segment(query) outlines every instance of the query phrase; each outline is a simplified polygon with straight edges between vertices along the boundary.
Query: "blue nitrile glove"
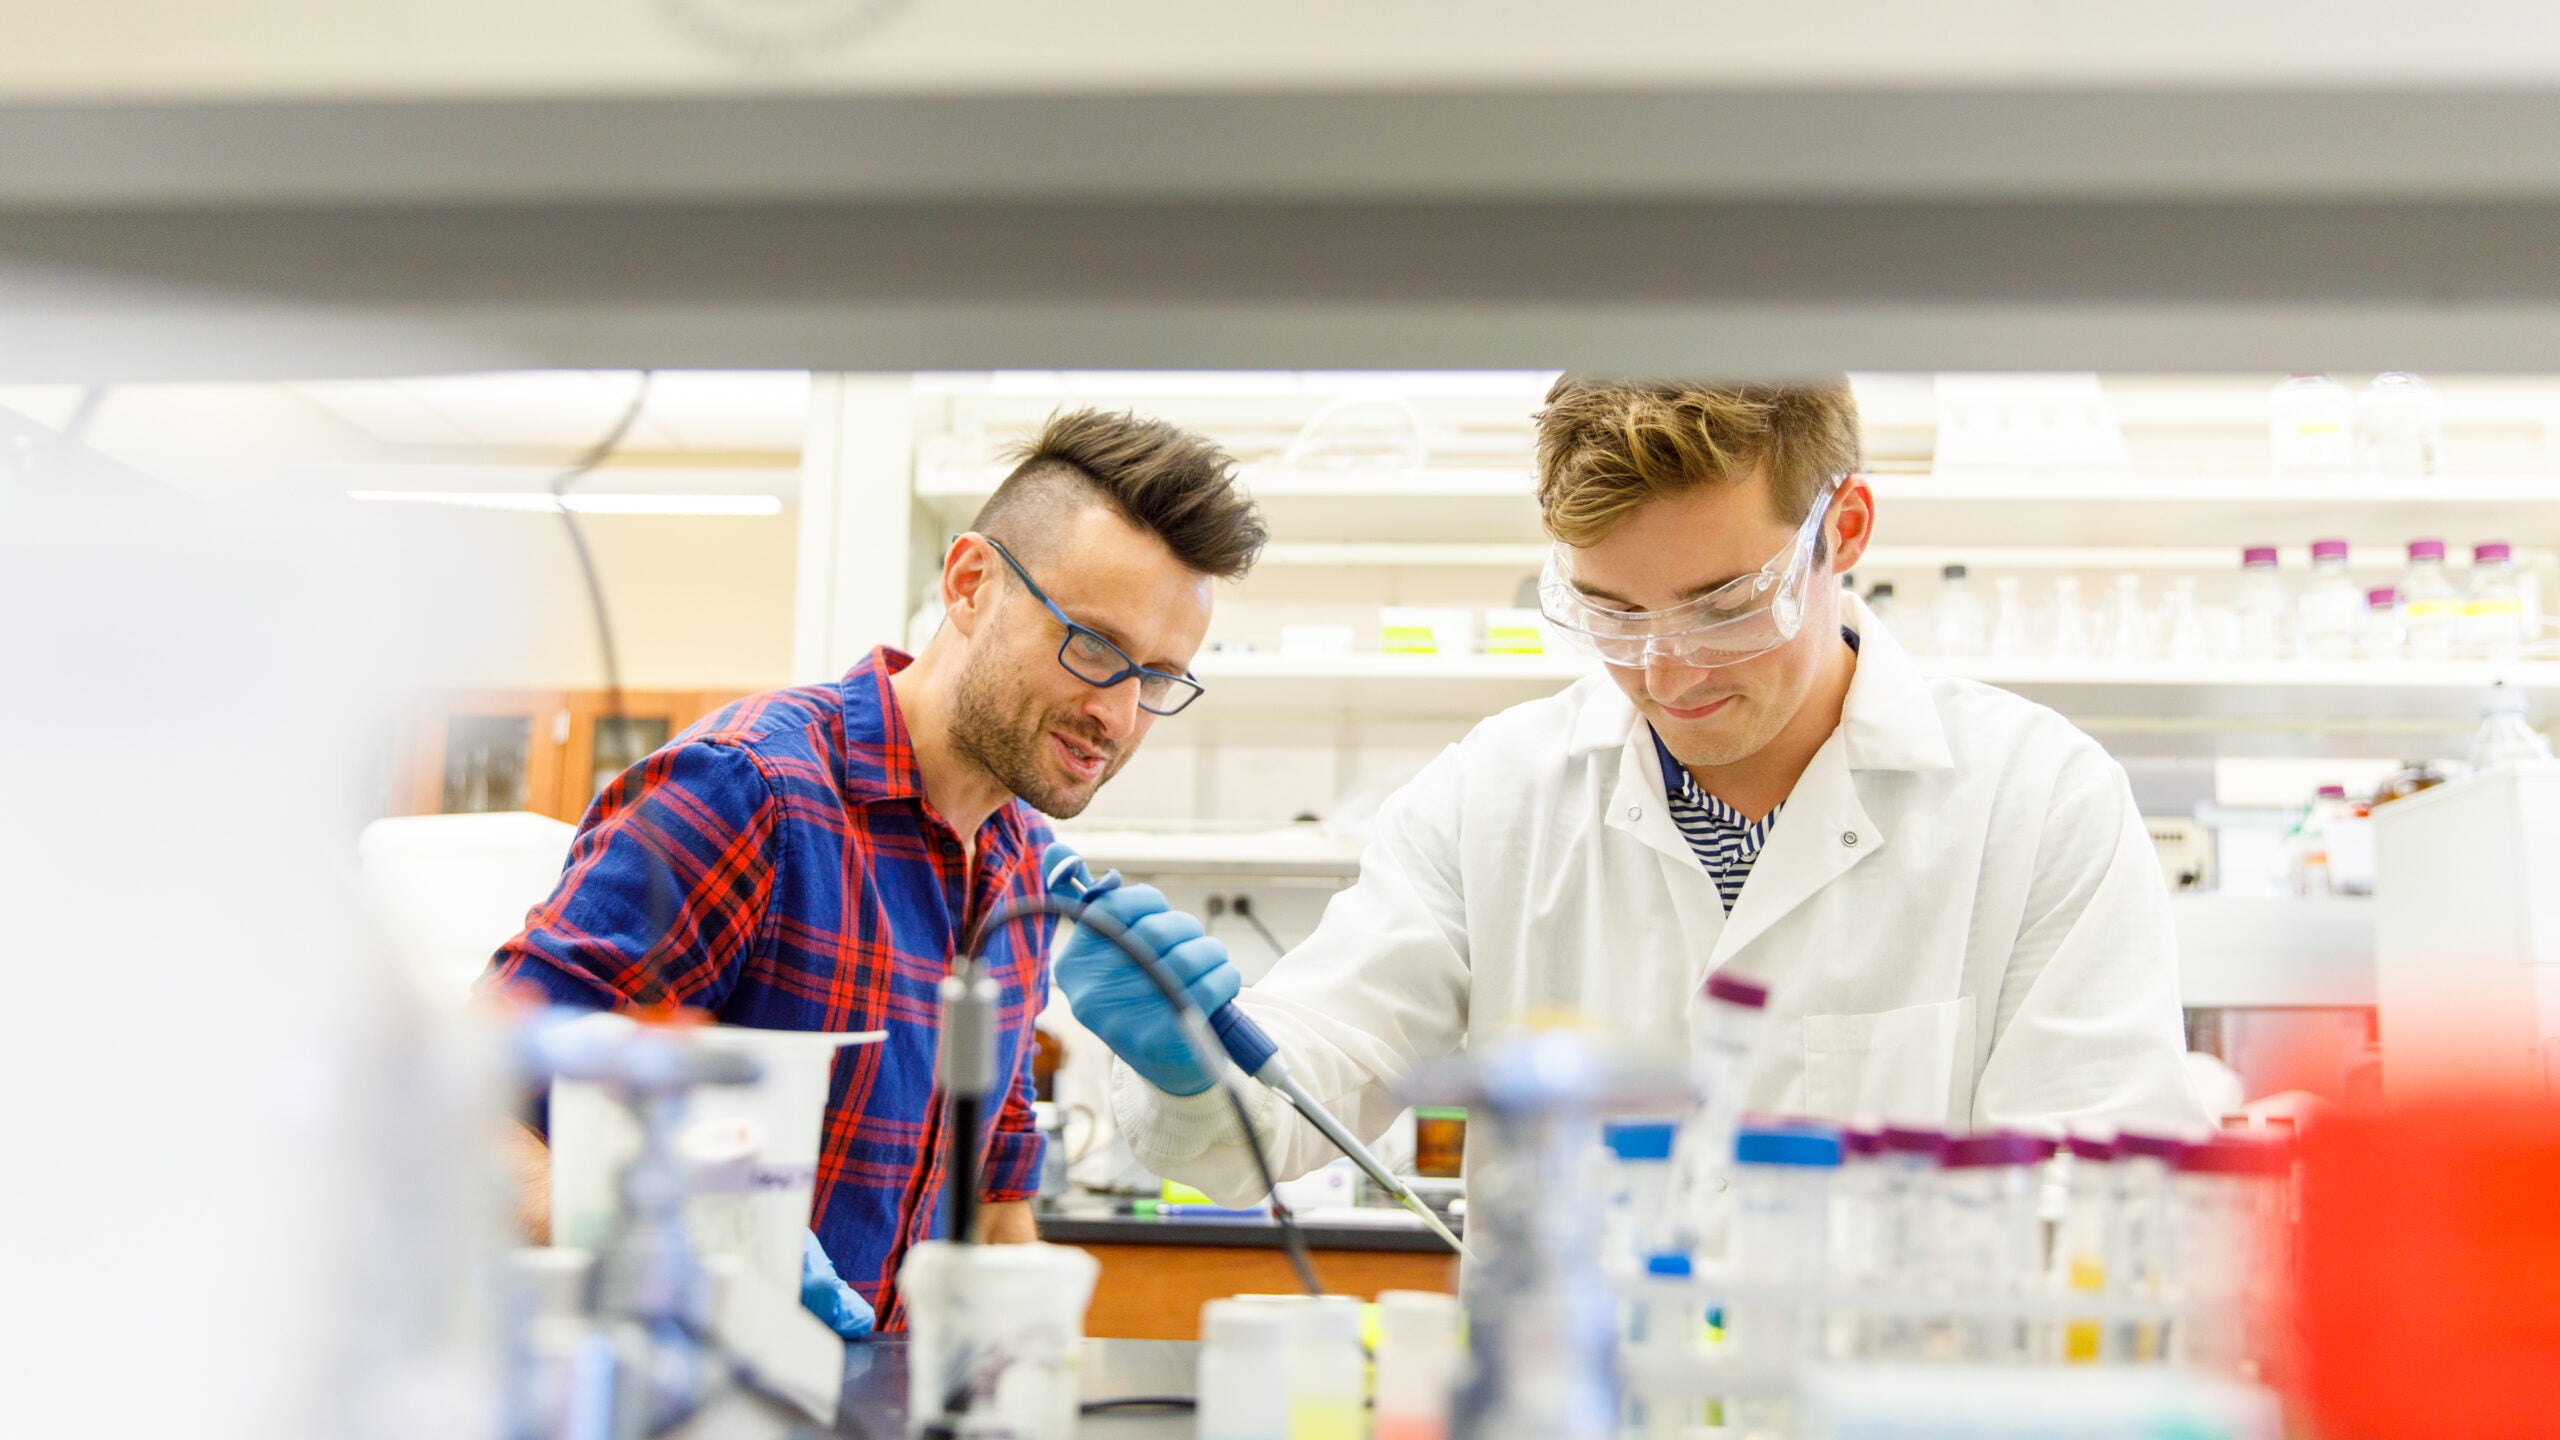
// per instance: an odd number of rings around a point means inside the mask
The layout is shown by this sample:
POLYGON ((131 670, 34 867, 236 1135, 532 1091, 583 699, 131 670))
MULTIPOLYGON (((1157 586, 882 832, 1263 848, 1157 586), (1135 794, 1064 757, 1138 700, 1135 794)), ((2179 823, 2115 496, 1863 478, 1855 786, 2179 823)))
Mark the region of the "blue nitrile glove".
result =
MULTIPOLYGON (((1077 1019, 1150 1083, 1176 1097, 1201 1093, 1212 1085, 1212 1072, 1192 1053, 1173 1005, 1117 943, 1081 925, 1053 956, 1053 974, 1077 1019)), ((1168 967, 1203 1013, 1212 1013, 1236 997, 1242 982, 1221 941, 1206 935, 1198 919, 1170 909, 1162 893, 1146 885, 1117 885, 1115 875, 1083 891, 1089 906, 1119 922, 1168 967)), ((1064 862, 1076 860, 1071 848, 1054 842, 1043 855, 1043 874, 1053 876, 1052 895, 1077 899, 1078 885, 1061 873, 1064 862)), ((1079 860, 1066 871, 1080 881, 1084 872, 1079 860)))
POLYGON ((854 1340, 871 1333, 876 1323, 875 1309, 859 1292, 841 1280, 815 1234, 804 1233, 801 1299, 803 1306, 843 1339, 854 1340))

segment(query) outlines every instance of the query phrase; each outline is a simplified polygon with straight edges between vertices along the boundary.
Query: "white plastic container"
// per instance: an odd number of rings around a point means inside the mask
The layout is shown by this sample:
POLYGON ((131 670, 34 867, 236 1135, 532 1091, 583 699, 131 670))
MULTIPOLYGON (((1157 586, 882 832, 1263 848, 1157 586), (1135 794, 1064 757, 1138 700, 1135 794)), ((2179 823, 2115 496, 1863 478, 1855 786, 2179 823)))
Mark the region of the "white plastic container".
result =
POLYGON ((1940 656, 1967 658, 1982 655, 1988 647, 1990 628, 1989 614, 1969 580, 1966 566, 1951 563, 1942 569, 1942 582, 1931 608, 1932 649, 1940 656))
MULTIPOLYGON (((1448 1440, 1452 1401, 1462 1373, 1460 1308, 1455 1296, 1435 1292, 1383 1291, 1377 1297, 1378 1335, 1375 1369, 1374 1440, 1448 1440)), ((1201 1440, 1213 1440, 1204 1428, 1201 1440)))
MULTIPOLYGON (((1871 1282, 1878 1288, 1908 1295, 1928 1290, 1937 1274, 1936 1176, 1950 1141, 1935 1129, 1887 1125, 1879 1134, 1875 1187, 1878 1211, 1871 1282)), ((1921 1327, 1907 1311, 1874 1315, 1861 1327, 1860 1352, 1869 1359, 1911 1360, 1921 1355, 1921 1327)))
POLYGON ((2476 544, 2463 607, 2459 643, 2462 653, 2472 658, 2501 660, 2514 658, 2529 638, 2521 591, 2513 563, 2511 547, 2501 541, 2476 544))
POLYGON ((1484 651, 1490 655, 1536 655, 1545 653, 1544 620, 1541 612, 1533 608, 1496 607, 1485 610, 1484 651))
POLYGON ((2423 378, 2405 372, 2383 372, 2370 381, 2359 396, 2355 417, 2359 467, 2365 475, 2383 479, 2405 479, 2435 475, 2439 467, 2442 442, 2442 412, 2439 398, 2423 378))
MULTIPOLYGON (((764 1070, 762 1080, 746 1086, 705 1086, 693 1091, 677 1146, 687 1162, 694 1193, 687 1206, 687 1233, 705 1256, 735 1256, 782 1296, 798 1296, 803 1240, 809 1225, 832 1064, 841 1048, 881 1041, 884 1032, 830 1033, 703 1025, 683 1032, 690 1043, 750 1053, 764 1070)), ((549 1136, 553 1244, 592 1250, 603 1246, 619 1208, 617 1189, 620 1173, 638 1151, 639 1136, 628 1112, 595 1084, 563 1080, 551 1088, 549 1136)), ((624 1016, 600 1013, 571 1023, 624 1027, 636 1023, 624 1016)))
POLYGON ((2529 697, 2522 691, 2503 684, 2493 684, 2483 696, 2481 721, 2472 742, 2468 761, 2475 772, 2510 763, 2551 760, 2549 745, 2529 725, 2529 697))
POLYGON ((2295 374, 2276 386, 2270 401, 2270 447, 2274 472, 2282 476, 2343 475, 2352 471, 2355 461, 2356 405, 2346 386, 2324 374, 2295 374))
POLYGON ((1197 1384, 1196 1433, 1200 1440, 1287 1440, 1289 1412, 1288 1323, 1285 1306, 1259 1299, 1220 1299, 1203 1305, 1197 1384))
MULTIPOLYGON (((1621 1336, 1623 1351, 1637 1362, 1620 1397, 1620 1434, 1628 1440, 1681 1440, 1703 1419, 1704 1408, 1696 1396, 1685 1393, 1667 1393, 1643 1383, 1649 1372, 1671 1368, 1694 1356, 1705 1334, 1695 1297, 1685 1292, 1664 1293, 1640 1287, 1623 1308, 1621 1336)), ((1695 1272, 1689 1255, 1668 1253, 1648 1257, 1643 1272, 1650 1282, 1687 1282, 1695 1272)))
POLYGON ((2278 567, 2278 550, 2272 546, 2253 546, 2245 549, 2237 603, 2239 659, 2270 662, 2288 653, 2289 606, 2278 567))
POLYGON ((2453 657, 2458 651, 2462 599, 2445 571, 2445 546, 2441 540, 2425 539, 2408 544, 2409 565, 2401 587, 2401 614, 2409 657, 2418 660, 2441 660, 2453 657))
POLYGON ((2080 581, 2077 576, 2066 575, 2055 578, 2049 653, 2055 660, 2076 661, 2088 658, 2091 652, 2089 615, 2081 597, 2080 581))
POLYGON ((948 1417, 958 1434, 1017 1437, 1021 1440, 1073 1440, 1079 1420, 1081 1326, 1099 1271, 1099 1262, 1081 1249, 1044 1243, 992 1245, 928 1241, 911 1247, 897 1277, 910 1325, 908 1434, 919 1437, 948 1417))
POLYGON ((2021 659, 2032 652, 2032 629, 2021 594, 2020 582, 2016 577, 2002 576, 1994 579, 1994 612, 1987 653, 1995 659, 2021 659))
POLYGON ((1363 1337, 1363 1303, 1355 1298, 1331 1295, 1301 1298, 1287 1305, 1289 1394, 1287 1440, 1366 1440, 1368 1356, 1363 1337))
POLYGON ((2312 542, 2312 577, 2299 599, 2297 608, 2299 649, 2305 657, 2318 660, 2346 660, 2357 654, 2365 617, 2366 593, 2357 586, 2349 570, 2350 552, 2348 542, 2340 539, 2325 539, 2312 542))
POLYGON ((1407 607, 1381 607, 1381 652, 1392 654, 1431 654, 1463 656, 1472 652, 1473 611, 1461 608, 1407 607))

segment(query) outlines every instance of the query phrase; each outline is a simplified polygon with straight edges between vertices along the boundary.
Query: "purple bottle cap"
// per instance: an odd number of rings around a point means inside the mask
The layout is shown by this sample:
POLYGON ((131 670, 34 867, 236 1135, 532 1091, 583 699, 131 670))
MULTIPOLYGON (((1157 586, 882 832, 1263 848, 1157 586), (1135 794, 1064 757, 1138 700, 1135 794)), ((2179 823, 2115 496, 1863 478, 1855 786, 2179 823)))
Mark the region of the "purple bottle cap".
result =
POLYGON ((2226 1135, 2185 1147, 2176 1163, 2181 1173, 2217 1174, 2262 1177, 2282 1176, 2289 1173, 2292 1159, 2289 1146, 2281 1142, 2226 1135))
POLYGON ((1944 1154, 1949 1144, 1949 1138, 1940 1131, 1919 1127, 1888 1126, 1879 1131, 1878 1137, 1882 1150, 1887 1153, 1918 1154, 1935 1158, 1944 1154))
POLYGON ((2474 563, 2497 561, 2509 561, 2512 557, 2512 550, 2509 544, 2502 542, 2486 542, 2474 546, 2473 552, 2474 563))
POLYGON ((2409 559, 2413 561, 2424 560, 2442 561, 2446 555, 2445 543, 2439 539, 2423 539, 2410 542, 2407 549, 2409 559))
POLYGON ((1883 1138, 1880 1132, 1866 1129, 1852 1128, 1843 1131, 1841 1136, 1845 1154, 1856 1158, 1870 1158, 1883 1152, 1883 1138))
POLYGON ((2321 785, 2316 792, 2316 799, 2333 799, 2342 800, 2346 798, 2346 788, 2341 785, 2321 785))
POLYGON ((2172 1137, 2136 1132, 2120 1132, 2113 1143, 2118 1156, 2139 1156, 2167 1161, 2173 1164, 2188 1146, 2188 1142, 2172 1137))
POLYGON ((2311 547, 2311 554, 2314 561, 2331 559, 2344 560, 2348 558, 2350 553, 2349 542, 2343 539, 2332 539, 2315 540, 2311 547))
POLYGON ((2273 566, 2279 563, 2278 549, 2273 546, 2252 546, 2244 548, 2243 557, 2244 566, 2273 566))
POLYGON ((2066 1149, 2076 1160, 2095 1162, 2110 1162, 2116 1157, 2116 1147, 2114 1141, 2084 1136, 2073 1136, 2066 1143, 2066 1149))
POLYGON ((1945 1168, 1974 1168, 2005 1165, 2033 1165, 2051 1158, 2058 1148, 2057 1141, 2010 1131, 1962 1138, 1950 1144, 1941 1161, 1945 1168))
POLYGON ((2366 597, 2368 608, 2383 608, 2395 606, 2399 603, 2400 597, 2396 587, 2385 586, 2368 590, 2366 597))
POLYGON ((1720 972, 1708 977, 1703 990, 1709 999, 1752 1009, 1766 1008, 1769 992, 1765 984, 1724 972, 1720 972))

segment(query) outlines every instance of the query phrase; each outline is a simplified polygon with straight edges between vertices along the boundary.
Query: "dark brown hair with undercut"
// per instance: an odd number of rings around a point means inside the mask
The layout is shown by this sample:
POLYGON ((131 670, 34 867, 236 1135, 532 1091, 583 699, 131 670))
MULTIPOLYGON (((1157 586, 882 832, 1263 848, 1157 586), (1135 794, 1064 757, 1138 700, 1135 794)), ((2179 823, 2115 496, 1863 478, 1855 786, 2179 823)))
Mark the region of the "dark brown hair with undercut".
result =
POLYGON ((1237 482, 1234 459, 1213 442, 1164 421, 1086 408, 1052 414, 1036 437, 1011 452, 1017 463, 975 517, 972 527, 1026 558, 1046 548, 1046 543, 1083 504, 1104 503, 1124 520, 1161 538, 1181 564, 1194 571, 1233 581, 1249 572, 1268 536, 1259 510, 1237 482))
POLYGON ((1861 468, 1861 440, 1855 400, 1845 379, 1825 384, 1599 381, 1568 376, 1558 379, 1537 417, 1538 499, 1544 526, 1553 537, 1575 547, 1595 544, 1642 504, 1699 487, 1765 473, 1778 520, 1802 523, 1829 480, 1861 468))

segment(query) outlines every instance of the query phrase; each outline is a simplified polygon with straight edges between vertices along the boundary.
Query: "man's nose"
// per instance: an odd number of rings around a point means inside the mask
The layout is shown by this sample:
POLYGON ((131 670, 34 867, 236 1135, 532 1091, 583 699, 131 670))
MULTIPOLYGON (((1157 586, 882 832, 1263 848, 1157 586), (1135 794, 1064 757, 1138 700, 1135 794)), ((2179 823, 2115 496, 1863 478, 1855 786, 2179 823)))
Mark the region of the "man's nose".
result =
POLYGON ((1646 658, 1645 671, 1647 693, 1656 701, 1667 703, 1684 698, 1712 682, 1715 673, 1713 669, 1694 666, 1663 652, 1649 652, 1646 658))
POLYGON ((1136 731, 1141 712, 1138 702, 1142 680, 1133 677, 1116 684, 1094 690, 1085 707, 1085 713, 1096 723, 1102 738, 1115 742, 1124 741, 1136 731))

